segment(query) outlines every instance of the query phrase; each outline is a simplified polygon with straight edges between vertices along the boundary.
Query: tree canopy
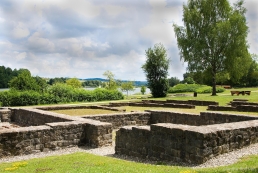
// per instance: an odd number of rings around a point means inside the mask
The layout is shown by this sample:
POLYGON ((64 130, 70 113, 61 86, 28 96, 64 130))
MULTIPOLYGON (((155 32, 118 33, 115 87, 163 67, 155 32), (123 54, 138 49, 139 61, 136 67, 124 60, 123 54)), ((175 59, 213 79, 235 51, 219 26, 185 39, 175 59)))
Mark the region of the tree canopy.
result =
POLYGON ((167 57, 167 55, 165 47, 160 43, 159 44, 155 44, 153 48, 149 48, 145 51, 147 59, 145 63, 142 67, 143 71, 145 72, 148 84, 148 88, 149 88, 154 98, 155 97, 164 97, 168 94, 167 93, 169 87, 167 77, 168 76, 169 60, 167 57))
POLYGON ((72 86, 74 88, 81 88, 82 87, 82 83, 76 78, 71 78, 67 80, 66 79, 66 84, 72 86))
POLYGON ((128 91, 133 91, 134 89, 134 82, 133 81, 130 81, 126 82, 122 82, 121 86, 121 90, 124 91, 126 91, 127 92, 127 96, 128 98, 128 91))
POLYGON ((9 86, 9 82, 10 82, 12 78, 17 77, 19 73, 20 73, 24 70, 27 70, 25 69, 21 69, 17 70, 17 69, 12 70, 10 67, 0 66, 0 88, 8 88, 9 86))
POLYGON ((174 29, 180 53, 181 60, 183 60, 188 63, 188 71, 193 72, 202 72, 208 69, 212 76, 212 84, 213 86, 212 95, 216 95, 216 75, 218 72, 225 71, 229 72, 232 79, 239 80, 247 71, 251 62, 251 57, 248 51, 247 37, 248 29, 245 16, 246 10, 243 6, 243 0, 238 1, 233 7, 229 4, 228 0, 188 0, 187 4, 183 6, 183 17, 184 27, 174 24, 174 29))
POLYGON ((10 85, 9 83, 11 89, 22 91, 34 90, 35 91, 42 92, 46 89, 47 85, 46 81, 38 76, 36 77, 31 76, 31 74, 29 70, 25 69, 23 69, 20 74, 16 77, 15 77, 10 81, 10 85))
POLYGON ((114 78, 115 75, 110 71, 108 70, 104 72, 103 77, 104 75, 107 79, 108 81, 109 82, 105 83, 102 84, 106 84, 105 87, 105 88, 109 90, 113 90, 117 89, 118 85, 115 79, 114 78))

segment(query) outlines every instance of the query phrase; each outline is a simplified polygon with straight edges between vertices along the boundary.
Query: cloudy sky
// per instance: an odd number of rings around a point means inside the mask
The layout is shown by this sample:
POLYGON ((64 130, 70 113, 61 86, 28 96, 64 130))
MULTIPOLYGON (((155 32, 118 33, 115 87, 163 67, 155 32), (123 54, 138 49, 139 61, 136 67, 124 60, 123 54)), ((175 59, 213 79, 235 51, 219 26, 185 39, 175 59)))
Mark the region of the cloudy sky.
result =
MULTIPOLYGON (((182 26, 182 5, 188 0, 75 0, 0 0, 0 65, 14 69, 26 68, 30 70, 33 76, 50 77, 75 77, 82 78, 103 77, 103 73, 108 70, 114 73, 116 79, 135 80, 145 80, 145 76, 141 68, 146 59, 145 54, 145 50, 157 43, 162 43, 166 47, 170 62, 169 77, 177 77, 182 79, 186 66, 181 62, 179 58, 177 45, 172 25, 174 22, 182 26)), ((258 4, 258 0, 245 0, 245 6, 248 10, 246 15, 250 32, 248 38, 251 53, 258 54, 258 12, 257 8, 258 4)), ((229 2, 236 2, 235 0, 229 2)))

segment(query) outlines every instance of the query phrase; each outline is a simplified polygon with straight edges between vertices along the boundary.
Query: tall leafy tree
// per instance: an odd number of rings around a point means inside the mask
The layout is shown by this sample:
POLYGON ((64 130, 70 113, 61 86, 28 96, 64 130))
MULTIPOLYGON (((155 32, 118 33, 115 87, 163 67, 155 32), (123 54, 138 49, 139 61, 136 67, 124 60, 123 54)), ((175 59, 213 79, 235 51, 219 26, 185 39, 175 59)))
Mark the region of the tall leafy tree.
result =
POLYGON ((146 92, 146 86, 142 85, 144 86, 141 86, 141 90, 140 90, 143 96, 146 92))
POLYGON ((169 83, 169 86, 172 87, 180 83, 180 80, 176 77, 170 77, 172 78, 168 79, 169 83))
POLYGON ((129 91, 133 91, 134 89, 134 82, 130 81, 126 82, 122 82, 121 85, 121 89, 122 91, 126 91, 127 92, 127 96, 128 98, 128 93, 129 91))
POLYGON ((117 89, 118 85, 115 79, 114 78, 115 75, 110 71, 108 70, 106 71, 105 71, 103 75, 107 78, 108 82, 106 83, 105 88, 109 90, 113 90, 117 89))
POLYGON ((30 71, 26 69, 23 69, 18 76, 13 78, 10 82, 9 85, 11 89, 13 89, 22 91, 31 90, 39 91, 41 90, 41 86, 38 85, 36 79, 32 77, 30 71))
POLYGON ((48 86, 46 79, 42 78, 38 76, 34 77, 33 78, 35 79, 36 83, 37 84, 39 89, 37 90, 42 93, 46 91, 48 86))
POLYGON ((76 78, 71 78, 67 80, 66 79, 66 84, 72 86, 74 88, 81 88, 82 87, 82 83, 76 78))
POLYGON ((148 84, 148 88, 149 88, 154 98, 155 97, 165 97, 167 93, 169 87, 167 77, 168 76, 169 60, 167 57, 167 55, 165 47, 160 43, 159 44, 155 44, 153 48, 149 48, 145 51, 147 59, 145 63, 142 67, 143 71, 145 72, 148 84))
POLYGON ((174 24, 174 29, 180 53, 181 60, 183 60, 188 63, 188 69, 190 72, 203 71, 209 69, 212 75, 212 84, 213 86, 212 95, 216 95, 216 74, 221 71, 228 71, 231 76, 234 80, 239 80, 246 72, 251 62, 251 58, 248 49, 247 39, 248 29, 245 16, 246 10, 243 6, 243 0, 238 1, 232 7, 227 0, 188 0, 187 4, 183 6, 183 17, 184 27, 174 24))

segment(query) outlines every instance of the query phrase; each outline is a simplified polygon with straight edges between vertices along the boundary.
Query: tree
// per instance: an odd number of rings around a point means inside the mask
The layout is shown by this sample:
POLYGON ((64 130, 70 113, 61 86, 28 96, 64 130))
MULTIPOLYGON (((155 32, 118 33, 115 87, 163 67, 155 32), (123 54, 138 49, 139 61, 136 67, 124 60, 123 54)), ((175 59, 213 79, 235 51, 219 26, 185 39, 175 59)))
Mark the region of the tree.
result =
POLYGON ((107 78, 108 82, 107 81, 107 85, 105 85, 105 88, 109 90, 112 90, 117 89, 118 86, 115 79, 114 80, 114 75, 111 71, 107 70, 109 71, 105 71, 103 75, 107 78))
POLYGON ((168 80, 169 82, 169 86, 172 87, 180 83, 180 80, 176 77, 172 77, 168 80))
POLYGON ((128 91, 133 91, 134 89, 134 83, 131 81, 127 81, 129 82, 123 82, 121 85, 121 89, 122 91, 126 91, 127 93, 127 98, 128 96, 128 91))
POLYGON ((35 79, 36 83, 39 87, 39 90, 38 91, 42 93, 45 92, 48 86, 48 85, 45 79, 42 78, 38 76, 34 77, 33 78, 35 79))
POLYGON ((26 69, 23 69, 18 76, 13 78, 10 82, 9 85, 11 89, 13 89, 23 91, 30 90, 39 91, 41 90, 41 86, 38 85, 36 80, 32 77, 30 71, 26 69))
POLYGON ((254 54, 250 55, 252 56, 252 62, 249 68, 248 73, 244 76, 242 78, 240 82, 241 86, 245 86, 250 87, 258 86, 258 65, 257 61, 258 59, 258 55, 254 54))
POLYGON ((184 83, 189 84, 195 84, 195 82, 193 78, 191 77, 187 77, 184 81, 184 83))
POLYGON ((146 86, 141 86, 141 91, 142 95, 144 95, 146 91, 146 86))
POLYGON ((169 87, 167 77, 168 76, 169 60, 167 57, 166 50, 163 45, 160 42, 159 44, 155 44, 153 49, 151 48, 147 48, 149 49, 145 51, 147 59, 145 63, 142 67, 146 75, 147 81, 148 82, 148 86, 154 98, 161 97, 165 97, 167 93, 169 87))
POLYGON ((67 80, 66 79, 66 84, 72 86, 74 88, 81 88, 82 87, 82 83, 76 78, 71 78, 67 80))
POLYGON ((55 77, 57 78, 53 78, 49 79, 48 84, 51 85, 58 83, 65 83, 67 79, 67 78, 60 77, 62 78, 55 77))
POLYGON ((183 5, 183 16, 184 28, 175 24, 173 25, 180 53, 180 58, 188 63, 188 69, 190 72, 203 71, 210 69, 212 76, 212 95, 216 95, 216 74, 221 71, 228 71, 233 79, 238 80, 246 73, 251 61, 250 55, 248 51, 247 39, 248 29, 245 16, 246 10, 243 6, 243 0, 238 1, 232 8, 227 0, 188 0, 187 5, 183 5))

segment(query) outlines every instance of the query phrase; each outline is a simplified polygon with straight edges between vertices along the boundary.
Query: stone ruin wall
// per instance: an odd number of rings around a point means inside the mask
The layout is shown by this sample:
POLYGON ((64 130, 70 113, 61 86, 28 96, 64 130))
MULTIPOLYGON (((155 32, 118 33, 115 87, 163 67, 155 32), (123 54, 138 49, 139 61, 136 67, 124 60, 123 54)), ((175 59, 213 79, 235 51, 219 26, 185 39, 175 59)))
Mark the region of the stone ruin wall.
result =
POLYGON ((9 110, 5 108, 6 109, 0 109, 0 123, 3 122, 10 122, 11 120, 10 121, 11 114, 10 110, 9 110))
POLYGON ((229 103, 229 106, 210 105, 209 105, 207 110, 218 111, 231 111, 248 112, 258 112, 258 103, 250 102, 247 101, 249 100, 241 99, 235 99, 229 103))
POLYGON ((150 124, 165 123, 181 124, 185 124, 195 126, 199 126, 215 124, 229 123, 236 122, 247 121, 254 120, 258 119, 258 117, 256 116, 249 116, 233 114, 229 114, 213 112, 201 112, 200 115, 196 114, 182 113, 175 112, 159 111, 147 111, 151 113, 150 122, 150 124))
POLYGON ((116 144, 115 148, 116 154, 126 155, 157 160, 178 161, 200 164, 215 156, 235 150, 258 142, 258 117, 250 117, 238 115, 233 115, 217 113, 212 113, 206 112, 199 115, 191 114, 184 114, 168 112, 164 112, 150 111, 151 115, 150 126, 129 126, 120 128, 117 132, 116 137, 116 144))
MULTIPOLYGON (((75 117, 54 113, 44 111, 35 109, 13 109, 10 111, 9 109, 10 119, 12 123, 21 124, 22 126, 26 125, 26 127, 15 128, 5 129, 0 131, 0 158, 13 155, 18 155, 29 154, 39 152, 43 152, 51 150, 56 150, 73 146, 83 145, 87 145, 93 147, 99 147, 103 146, 112 145, 112 124, 104 122, 93 120, 75 117)), ((2 118, 3 114, 3 111, 1 109, 0 114, 2 118)))
POLYGON ((120 113, 103 115, 76 117, 35 109, 13 109, 9 110, 5 109, 0 109, 0 118, 9 121, 28 126, 28 127, 13 128, 0 131, 0 157, 15 155, 19 155, 56 150, 68 147, 80 145, 88 145, 94 147, 98 147, 112 145, 112 130, 119 128, 116 135, 116 154, 123 154, 127 155, 160 160, 169 160, 190 162, 199 164, 217 155, 231 151, 258 142, 258 117, 225 114, 219 113, 204 112, 199 115, 195 114, 190 114, 160 111, 135 112, 129 113, 120 113), (128 125, 141 125, 139 126, 133 126, 121 127, 128 125))
POLYGON ((151 113, 145 112, 133 112, 131 113, 126 113, 108 114, 95 115, 87 116, 82 116, 82 118, 89 119, 97 120, 103 122, 107 122, 112 123, 112 125, 113 129, 117 129, 124 126, 133 125, 150 125, 150 117, 151 113))
POLYGON ((98 109, 109 110, 114 111, 125 112, 125 110, 123 109, 119 109, 110 107, 107 105, 101 105, 103 106, 95 105, 91 105, 87 106, 83 105, 69 106, 66 105, 62 106, 49 106, 37 107, 37 109, 49 111, 55 110, 59 110, 74 109, 98 109))
POLYGON ((162 107, 177 108, 181 108, 194 109, 196 105, 197 106, 204 106, 213 105, 217 105, 220 103, 213 101, 209 101, 191 100, 186 100, 188 101, 182 100, 167 100, 163 101, 159 100, 143 100, 139 102, 126 102, 118 103, 112 102, 108 105, 106 106, 112 107, 129 106, 135 106, 152 107, 162 107))
POLYGON ((141 126, 135 127, 131 126, 123 127, 117 131, 115 151, 119 154, 151 159, 156 160, 163 160, 181 162, 181 161, 190 163, 199 164, 203 163, 215 156, 235 150, 258 142, 258 120, 249 121, 230 123, 220 124, 222 125, 196 126, 182 125, 178 124, 164 123, 154 124, 150 126, 141 126))

